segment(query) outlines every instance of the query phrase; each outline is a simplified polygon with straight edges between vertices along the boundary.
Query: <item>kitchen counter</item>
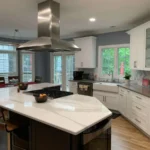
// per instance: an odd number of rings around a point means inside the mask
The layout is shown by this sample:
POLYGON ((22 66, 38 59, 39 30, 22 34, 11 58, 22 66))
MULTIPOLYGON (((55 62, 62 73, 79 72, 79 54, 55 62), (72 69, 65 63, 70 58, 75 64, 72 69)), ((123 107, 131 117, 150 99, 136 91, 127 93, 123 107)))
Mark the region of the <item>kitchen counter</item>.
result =
POLYGON ((143 87, 139 85, 135 84, 128 85, 122 84, 117 85, 119 86, 132 91, 142 95, 150 98, 150 88, 143 87))
MULTIPOLYGON (((17 91, 17 87, 10 87, 8 88, 1 88, 0 91, 0 107, 1 107, 16 113, 34 120, 39 122, 50 126, 60 130, 64 131, 73 135, 76 135, 82 132, 88 128, 105 119, 112 115, 112 114, 100 101, 93 97, 91 97, 80 95, 73 95, 56 99, 55 100, 47 99, 49 100, 45 103, 40 104, 35 102, 35 98, 31 95, 25 94, 22 90, 19 94, 17 91)), ((26 91, 41 89, 45 87, 49 87, 60 86, 58 85, 46 83, 41 84, 29 85, 28 90, 26 91)))

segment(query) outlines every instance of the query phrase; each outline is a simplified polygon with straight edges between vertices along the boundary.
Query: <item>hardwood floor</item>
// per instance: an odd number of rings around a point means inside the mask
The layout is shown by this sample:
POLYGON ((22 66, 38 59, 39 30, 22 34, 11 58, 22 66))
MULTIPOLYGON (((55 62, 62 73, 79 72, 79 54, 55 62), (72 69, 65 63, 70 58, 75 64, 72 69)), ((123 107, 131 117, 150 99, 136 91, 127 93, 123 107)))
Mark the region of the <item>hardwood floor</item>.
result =
POLYGON ((148 138, 137 129, 135 127, 122 117, 118 117, 112 121, 112 150, 150 150, 150 139, 148 138))

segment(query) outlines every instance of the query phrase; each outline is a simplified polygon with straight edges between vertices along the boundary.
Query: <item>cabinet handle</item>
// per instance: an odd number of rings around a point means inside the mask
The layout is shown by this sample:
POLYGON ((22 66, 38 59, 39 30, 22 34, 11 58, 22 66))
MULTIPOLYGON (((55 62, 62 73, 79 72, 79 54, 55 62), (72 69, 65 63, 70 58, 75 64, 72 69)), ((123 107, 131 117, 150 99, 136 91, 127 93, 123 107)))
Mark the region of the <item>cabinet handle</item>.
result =
POLYGON ((119 95, 123 97, 123 95, 121 94, 119 95))
POLYGON ((142 122, 137 119, 134 120, 137 121, 139 123, 140 123, 142 122))
POLYGON ((137 109, 140 110, 142 109, 136 106, 137 109))
POLYGON ((143 99, 137 96, 136 97, 136 98, 141 99, 143 99))
POLYGON ((137 61, 134 61, 134 68, 137 68, 137 61))

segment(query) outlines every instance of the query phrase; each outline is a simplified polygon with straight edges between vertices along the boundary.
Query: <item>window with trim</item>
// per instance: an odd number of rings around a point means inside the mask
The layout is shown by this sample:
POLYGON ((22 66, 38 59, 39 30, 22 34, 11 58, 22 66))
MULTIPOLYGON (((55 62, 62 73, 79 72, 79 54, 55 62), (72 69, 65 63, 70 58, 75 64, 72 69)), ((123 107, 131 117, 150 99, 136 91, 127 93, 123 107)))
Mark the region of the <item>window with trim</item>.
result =
POLYGON ((0 43, 0 76, 5 77, 5 82, 8 83, 8 76, 13 76, 18 74, 17 71, 17 54, 15 46, 10 45, 6 43, 6 44, 4 43, 0 43))
POLYGON ((111 73, 112 75, 112 71, 114 76, 115 77, 117 78, 122 76, 126 73, 124 72, 130 72, 130 50, 129 45, 113 45, 109 46, 106 46, 100 47, 99 52, 100 56, 99 57, 99 69, 100 77, 104 78, 106 77, 108 78, 111 73))
POLYGON ((22 68, 21 69, 22 81, 25 82, 32 82, 34 78, 34 53, 28 52, 22 52, 21 54, 22 58, 21 56, 22 61, 20 62, 22 62, 21 65, 22 68))

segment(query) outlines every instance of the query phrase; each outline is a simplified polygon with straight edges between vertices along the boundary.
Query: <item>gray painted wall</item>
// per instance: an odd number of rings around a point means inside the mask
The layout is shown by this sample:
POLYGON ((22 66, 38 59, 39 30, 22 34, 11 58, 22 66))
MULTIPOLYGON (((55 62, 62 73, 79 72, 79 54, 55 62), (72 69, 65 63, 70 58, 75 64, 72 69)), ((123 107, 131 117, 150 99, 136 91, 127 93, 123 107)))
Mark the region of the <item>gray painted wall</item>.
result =
POLYGON ((121 32, 116 32, 101 34, 95 37, 97 37, 97 46, 111 45, 120 44, 126 44, 130 43, 130 36, 125 32, 127 31, 119 31, 121 32))
POLYGON ((40 76, 42 77, 42 81, 45 82, 50 82, 50 70, 51 72, 50 65, 50 53, 48 52, 37 52, 35 55, 35 76, 40 76))
MULTIPOLYGON (((50 71, 51 73, 50 64, 50 56, 49 52, 40 52, 35 54, 35 75, 40 76, 42 77, 44 82, 50 82, 50 71)), ((121 31, 119 32, 107 33, 98 35, 96 36, 97 38, 97 52, 98 50, 98 46, 108 45, 119 44, 125 44, 130 43, 130 36, 125 32, 127 31, 121 31)), ((71 39, 67 39, 67 41, 73 40, 71 39)))
MULTIPOLYGON (((50 64, 50 53, 48 52, 39 52, 35 54, 35 76, 41 76, 43 80, 43 82, 50 82, 50 71, 51 73, 50 64)), ((125 32, 127 31, 121 31, 119 32, 108 33, 97 35, 96 34, 97 40, 97 52, 98 50, 98 46, 109 45, 119 44, 123 44, 130 43, 130 36, 125 32)), ((15 42, 17 41, 16 40, 3 38, 2 38, 0 38, 0 41, 15 42)), ((23 42, 25 41, 19 40, 17 42, 23 42)), ((66 40, 70 40, 72 39, 68 39, 66 40)))

